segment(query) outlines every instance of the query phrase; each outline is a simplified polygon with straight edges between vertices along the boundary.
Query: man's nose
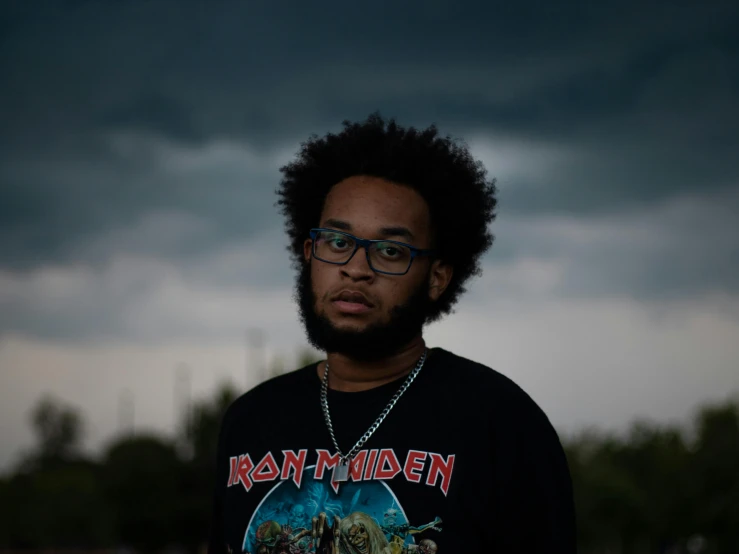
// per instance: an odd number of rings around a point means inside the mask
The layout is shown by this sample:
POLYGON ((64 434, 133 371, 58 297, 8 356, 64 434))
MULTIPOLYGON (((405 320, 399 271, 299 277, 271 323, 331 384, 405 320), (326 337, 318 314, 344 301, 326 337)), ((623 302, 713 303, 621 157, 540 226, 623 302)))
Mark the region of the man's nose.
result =
POLYGON ((374 273, 369 263, 368 256, 368 250, 364 247, 359 247, 355 252, 351 259, 343 266, 343 270, 346 274, 355 279, 373 277, 374 273))

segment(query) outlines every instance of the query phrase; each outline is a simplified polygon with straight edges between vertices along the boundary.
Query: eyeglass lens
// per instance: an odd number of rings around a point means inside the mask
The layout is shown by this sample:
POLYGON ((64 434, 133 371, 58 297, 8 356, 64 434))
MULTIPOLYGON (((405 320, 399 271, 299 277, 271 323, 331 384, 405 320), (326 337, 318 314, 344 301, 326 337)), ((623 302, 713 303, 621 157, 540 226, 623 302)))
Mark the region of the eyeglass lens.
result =
MULTIPOLYGON (((408 270, 412 258, 410 249, 400 244, 391 241, 373 242, 369 248, 369 260, 373 269, 389 273, 404 273, 408 270)), ((331 263, 344 263, 350 258, 356 248, 356 241, 351 237, 342 233, 334 232, 319 231, 314 242, 314 255, 321 260, 331 263)))

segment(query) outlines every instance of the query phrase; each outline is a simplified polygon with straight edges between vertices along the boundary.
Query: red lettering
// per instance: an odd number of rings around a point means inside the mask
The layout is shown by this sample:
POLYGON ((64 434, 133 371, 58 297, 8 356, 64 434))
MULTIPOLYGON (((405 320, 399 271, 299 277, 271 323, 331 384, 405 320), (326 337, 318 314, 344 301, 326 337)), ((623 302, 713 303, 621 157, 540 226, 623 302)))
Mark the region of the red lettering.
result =
POLYGON ((339 463, 339 454, 330 455, 328 451, 317 449, 318 458, 314 475, 315 480, 323 480, 324 470, 333 468, 339 463))
POLYGON ((431 463, 426 482, 426 485, 435 486, 438 480, 440 474, 442 478, 441 486, 440 487, 445 496, 447 495, 452 474, 455 457, 455 455, 449 455, 445 463, 441 454, 429 453, 431 459, 431 463))
POLYGON ((293 469, 293 480, 297 487, 300 488, 300 486, 305 465, 307 450, 303 448, 297 455, 291 450, 287 450, 283 451, 284 461, 281 475, 281 479, 284 480, 289 479, 290 469, 293 469))
POLYGON ((391 479, 401 472, 401 467, 393 450, 391 449, 382 449, 379 454, 379 458, 377 464, 374 474, 374 479, 391 479))
POLYGON ((241 482, 247 492, 251 489, 253 484, 249 475, 254 467, 254 465, 248 453, 245 455, 239 455, 238 466, 234 484, 241 482))
POLYGON ((370 480, 372 477, 372 473, 378 454, 378 449, 373 449, 369 451, 369 458, 365 467, 364 480, 370 480))
POLYGON ((364 469, 364 465, 367 457, 367 450, 362 450, 355 456, 350 465, 350 476, 352 480, 357 481, 362 481, 362 473, 364 469))
POLYGON ((271 452, 268 452, 255 468, 252 474, 252 478, 254 482, 259 482, 275 480, 279 476, 280 472, 274 457, 271 452))
POLYGON ((234 481, 237 474, 238 462, 238 457, 230 457, 229 462, 230 460, 230 472, 227 486, 229 487, 236 484, 234 481))
POLYGON ((421 475, 420 473, 424 467, 423 459, 424 461, 428 453, 414 450, 409 450, 405 465, 403 471, 405 476, 408 481, 418 483, 421 481, 421 475))

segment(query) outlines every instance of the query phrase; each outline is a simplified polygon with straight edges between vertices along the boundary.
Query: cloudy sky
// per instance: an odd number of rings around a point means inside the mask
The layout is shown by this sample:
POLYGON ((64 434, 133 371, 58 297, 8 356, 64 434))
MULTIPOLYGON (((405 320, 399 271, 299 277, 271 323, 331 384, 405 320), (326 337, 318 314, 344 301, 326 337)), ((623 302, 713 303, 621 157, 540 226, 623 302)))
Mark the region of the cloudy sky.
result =
POLYGON ((177 410, 173 390, 179 364, 189 367, 193 397, 204 397, 225 379, 245 390, 263 378, 246 346, 250 329, 264 329, 266 358, 280 357, 292 368, 305 341, 291 297, 292 277, 275 196, 280 166, 290 160, 308 135, 339 131, 342 119, 358 120, 377 110, 407 126, 437 124, 442 132, 464 138, 500 186, 499 217, 492 228, 497 240, 456 314, 427 329, 428 342, 482 362, 513 378, 542 406, 563 434, 590 426, 619 430, 638 417, 661 422, 685 421, 699 405, 739 394, 739 40, 730 33, 739 23, 736 2, 609 3, 475 3, 439 0, 410 3, 303 2, 11 0, 0 4, 0 471, 33 444, 27 414, 42 394, 49 393, 82 410, 87 422, 87 446, 94 450, 117 433, 120 395, 135 399, 135 429, 172 430, 177 410))

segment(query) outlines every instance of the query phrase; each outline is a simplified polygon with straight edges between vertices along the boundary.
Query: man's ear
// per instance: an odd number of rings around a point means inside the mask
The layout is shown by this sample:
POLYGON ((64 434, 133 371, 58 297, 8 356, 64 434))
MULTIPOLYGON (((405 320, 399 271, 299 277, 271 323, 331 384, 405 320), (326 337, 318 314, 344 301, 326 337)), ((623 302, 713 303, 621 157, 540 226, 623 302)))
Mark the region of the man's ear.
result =
POLYGON ((435 302, 444 292, 450 283, 453 273, 453 267, 449 264, 444 263, 440 260, 435 260, 432 265, 431 270, 429 284, 429 297, 435 302))
POLYGON ((307 263, 311 263, 310 262, 312 255, 312 239, 306 239, 304 242, 304 258, 306 262, 307 263))

